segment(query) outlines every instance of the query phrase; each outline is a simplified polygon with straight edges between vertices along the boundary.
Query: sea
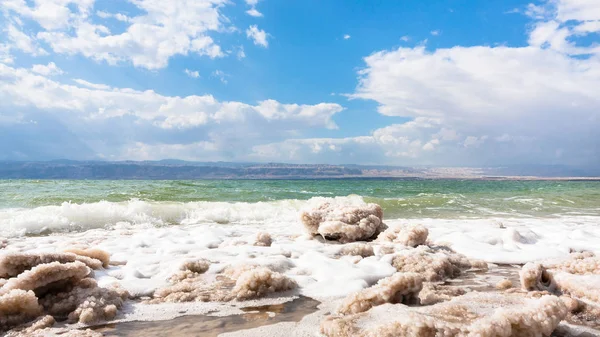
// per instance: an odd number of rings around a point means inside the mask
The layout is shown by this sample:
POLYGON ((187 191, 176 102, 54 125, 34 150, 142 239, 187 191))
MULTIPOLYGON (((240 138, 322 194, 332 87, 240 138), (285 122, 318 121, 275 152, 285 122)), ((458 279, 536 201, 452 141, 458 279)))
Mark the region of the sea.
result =
MULTIPOLYGON (((100 287, 120 286, 132 297, 120 311, 117 324, 109 328, 118 336, 142 336, 184 335, 216 336, 220 332, 237 331, 237 335, 288 336, 315 336, 320 323, 344 298, 397 273, 393 263, 394 256, 418 251, 431 257, 450 251, 487 263, 489 272, 468 272, 451 283, 495 291, 497 282, 509 279, 513 287, 519 287, 519 271, 525 263, 568 259, 575 252, 600 253, 600 181, 506 180, 334 179, 330 180, 113 180, 0 180, 0 256, 14 254, 58 253, 74 248, 103 250, 110 255, 110 266, 94 271, 92 275, 100 287), (294 281, 298 286, 291 293, 273 294, 255 303, 229 303, 207 302, 148 304, 144 300, 154 297, 158 290, 170 287, 172 279, 186 263, 200 259, 211 264, 200 279, 208 284, 222 277, 223 270, 265 267, 294 281), (427 229, 427 240, 416 248, 378 240, 367 243, 340 243, 309 234, 302 221, 302 212, 314 210, 326 202, 336 211, 345 211, 349 205, 364 209, 371 202, 383 207, 383 220, 390 230, 408 231, 418 225, 427 229), (370 254, 361 256, 343 253, 347 250, 370 249, 370 254), (261 317, 239 316, 244 305, 261 317), (279 328, 277 320, 302 321, 279 328), (263 325, 252 333, 244 330, 263 325), (186 316, 166 323, 159 322, 186 316)), ((583 288, 600 290, 600 279, 584 276, 583 288)))
POLYGON ((334 198, 351 202, 361 201, 382 205, 385 219, 421 219, 533 218, 540 219, 573 216, 600 216, 600 181, 519 181, 368 179, 335 179, 331 180, 70 180, 0 180, 0 236, 38 235, 56 232, 81 231, 93 228, 109 228, 119 223, 135 225, 170 226, 208 223, 227 224, 241 224, 275 220, 298 221, 297 212, 308 205, 334 198))

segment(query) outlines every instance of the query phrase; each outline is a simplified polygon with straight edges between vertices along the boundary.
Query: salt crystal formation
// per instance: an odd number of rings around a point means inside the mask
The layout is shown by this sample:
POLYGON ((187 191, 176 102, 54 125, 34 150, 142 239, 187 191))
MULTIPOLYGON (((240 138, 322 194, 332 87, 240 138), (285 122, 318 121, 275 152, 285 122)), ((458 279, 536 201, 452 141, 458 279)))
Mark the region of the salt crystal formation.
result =
POLYGON ((364 258, 365 257, 374 256, 374 250, 372 246, 368 244, 360 243, 352 243, 350 244, 346 244, 339 252, 340 255, 359 256, 364 258))
POLYGON ((375 306, 381 305, 385 303, 398 303, 411 304, 418 303, 418 295, 423 286, 423 281, 421 277, 414 273, 397 273, 389 277, 380 280, 376 285, 353 294, 346 298, 338 310, 340 314, 354 314, 366 311, 375 306))
POLYGON ((389 242, 411 247, 415 247, 425 244, 429 233, 427 228, 421 225, 416 225, 412 226, 401 226, 389 228, 382 233, 377 237, 377 241, 384 242, 389 242))
POLYGON ((263 267, 254 265, 242 265, 225 269, 217 278, 215 282, 208 282, 198 274, 196 277, 181 279, 171 278, 172 285, 160 289, 155 292, 154 298, 147 303, 181 302, 224 302, 234 300, 246 300, 263 297, 269 294, 279 292, 291 290, 297 287, 296 282, 284 275, 274 271, 267 267, 263 267))
POLYGON ((487 270, 487 263, 475 260, 470 260, 464 256, 451 251, 441 250, 436 251, 428 246, 422 246, 418 248, 404 252, 395 256, 392 261, 392 265, 400 272, 413 272, 418 273, 427 281, 442 281, 448 278, 453 278, 459 276, 462 271, 470 269, 478 269, 487 270))
MULTIPOLYGON (((107 255, 98 255, 99 249, 89 256, 81 256, 71 253, 45 254, 6 254, 0 257, 0 275, 4 276, 0 289, 0 330, 7 330, 17 325, 30 321, 43 314, 51 315, 53 319, 67 319, 71 322, 89 323, 99 320, 114 318, 125 300, 128 296, 127 292, 119 288, 100 288, 94 279, 90 278, 91 270, 80 258, 95 266, 101 267, 107 255)), ((42 321, 50 323, 50 317, 42 321)), ((43 324, 39 322, 38 327, 43 324)))
POLYGON ((600 304, 600 270, 598 267, 598 258, 590 254, 585 254, 577 253, 571 255, 571 258, 565 261, 542 263, 528 263, 524 265, 520 272, 521 284, 522 289, 528 291, 546 291, 559 294, 568 294, 575 297, 591 301, 600 304))
POLYGON ((379 233, 385 230, 387 226, 382 222, 383 214, 383 210, 378 204, 367 204, 360 206, 342 206, 329 203, 324 203, 313 210, 302 212, 301 219, 307 231, 313 235, 320 235, 327 240, 334 240, 343 243, 358 241, 366 241, 375 239, 379 233))
POLYGON ((260 232, 256 234, 256 239, 254 245, 255 246, 257 246, 270 247, 272 243, 272 238, 270 234, 266 232, 260 232))
POLYGON ((321 323, 321 332, 327 336, 385 337, 400 336, 478 336, 482 337, 515 336, 549 336, 568 313, 564 303, 557 296, 543 296, 539 298, 529 298, 516 294, 478 293, 469 293, 446 302, 426 307, 411 307, 399 304, 386 304, 375 307, 366 312, 353 315, 339 316, 331 316, 321 323))

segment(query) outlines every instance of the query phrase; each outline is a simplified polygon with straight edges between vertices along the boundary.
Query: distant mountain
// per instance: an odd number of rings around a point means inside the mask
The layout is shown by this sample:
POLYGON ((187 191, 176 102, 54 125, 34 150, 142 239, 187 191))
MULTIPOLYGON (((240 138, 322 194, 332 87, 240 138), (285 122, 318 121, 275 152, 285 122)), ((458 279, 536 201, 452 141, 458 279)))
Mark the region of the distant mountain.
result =
POLYGON ((331 178, 414 178, 431 179, 435 178, 462 179, 517 179, 553 178, 557 179, 571 177, 590 178, 600 176, 600 172, 564 166, 522 166, 489 168, 447 167, 419 167, 339 165, 266 163, 200 162, 190 162, 178 160, 144 161, 140 162, 132 161, 107 162, 96 161, 53 160, 40 162, 0 161, 0 179, 166 179, 308 179, 331 178))

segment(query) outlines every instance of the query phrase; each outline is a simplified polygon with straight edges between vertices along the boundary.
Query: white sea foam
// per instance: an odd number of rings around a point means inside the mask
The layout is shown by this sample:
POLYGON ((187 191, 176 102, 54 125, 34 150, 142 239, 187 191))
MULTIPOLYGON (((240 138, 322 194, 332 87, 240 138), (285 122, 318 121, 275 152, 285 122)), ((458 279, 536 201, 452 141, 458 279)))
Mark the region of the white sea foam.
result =
POLYGON ((303 208, 319 204, 326 200, 333 203, 346 204, 363 204, 362 198, 358 196, 330 198, 315 197, 309 200, 283 200, 279 201, 251 203, 241 202, 232 203, 226 202, 190 202, 186 203, 170 202, 152 202, 137 200, 132 200, 125 202, 112 202, 104 201, 80 204, 65 202, 58 206, 44 206, 31 209, 23 208, 0 209, 0 236, 10 237, 48 232, 61 232, 99 228, 109 228, 116 225, 151 226, 157 227, 169 225, 183 225, 215 223, 222 224, 246 224, 272 222, 284 223, 295 222, 298 218, 298 212, 303 208))

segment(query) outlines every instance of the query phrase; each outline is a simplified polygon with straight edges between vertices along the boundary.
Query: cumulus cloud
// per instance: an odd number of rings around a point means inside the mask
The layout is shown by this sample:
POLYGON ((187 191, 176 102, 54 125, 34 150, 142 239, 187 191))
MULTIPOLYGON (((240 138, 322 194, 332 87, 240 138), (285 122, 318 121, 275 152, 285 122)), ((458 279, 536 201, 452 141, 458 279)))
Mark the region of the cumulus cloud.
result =
POLYGON ((5 17, 37 23, 39 30, 25 33, 10 23, 7 28, 12 47, 35 56, 46 52, 38 46, 42 42, 49 46, 55 53, 70 55, 79 54, 98 61, 103 61, 112 65, 123 62, 130 62, 135 66, 150 69, 164 68, 173 55, 186 55, 192 53, 213 58, 224 56, 220 46, 216 44, 208 34, 223 29, 226 21, 220 11, 221 7, 227 4, 227 0, 180 0, 167 2, 160 0, 138 0, 130 2, 141 12, 138 16, 129 17, 120 13, 112 13, 100 11, 93 13, 94 0, 73 1, 53 0, 29 2, 15 0, 1 2, 0 7, 5 17), (107 19, 115 19, 128 25, 123 32, 114 32, 101 22, 107 19))
POLYGON ((58 68, 54 62, 51 62, 46 65, 38 64, 32 66, 32 70, 33 72, 41 75, 50 76, 63 74, 63 71, 59 68, 58 68))
POLYGON ((351 38, 351 36, 347 34, 346 33, 343 37, 344 40, 347 40, 351 38))
POLYGON ((359 73, 359 84, 350 98, 376 101, 380 114, 413 118, 411 122, 381 128, 366 136, 346 138, 292 139, 282 142, 256 146, 253 153, 258 158, 282 156, 292 161, 335 162, 343 163, 358 158, 367 162, 390 163, 478 165, 515 163, 600 165, 600 139, 596 131, 600 126, 600 97, 596 91, 600 84, 600 52, 596 44, 580 44, 571 38, 588 34, 600 17, 596 2, 562 0, 541 9, 529 9, 536 17, 529 35, 530 45, 522 47, 501 46, 497 47, 481 46, 443 48, 431 51, 422 46, 380 51, 365 58, 365 67, 359 73))
POLYGON ((267 34, 265 31, 258 28, 257 25, 252 25, 246 30, 246 34, 248 38, 252 40, 255 45, 258 45, 263 47, 266 48, 268 47, 267 34))
POLYGON ((153 156, 154 159, 168 157, 203 159, 202 151, 211 153, 223 160, 244 156, 257 143, 284 139, 298 130, 313 128, 337 128, 332 117, 343 109, 339 104, 323 103, 312 105, 286 104, 273 100, 261 101, 254 105, 235 101, 219 101, 211 95, 165 96, 151 90, 141 91, 93 83, 80 79, 73 80, 76 85, 65 84, 36 73, 32 70, 0 64, 0 78, 4 78, 0 90, 0 109, 15 116, 14 120, 23 120, 27 117, 18 117, 18 113, 27 116, 33 114, 50 116, 68 127, 98 154, 108 158, 119 158, 153 156), (132 148, 140 153, 134 157, 132 148))

